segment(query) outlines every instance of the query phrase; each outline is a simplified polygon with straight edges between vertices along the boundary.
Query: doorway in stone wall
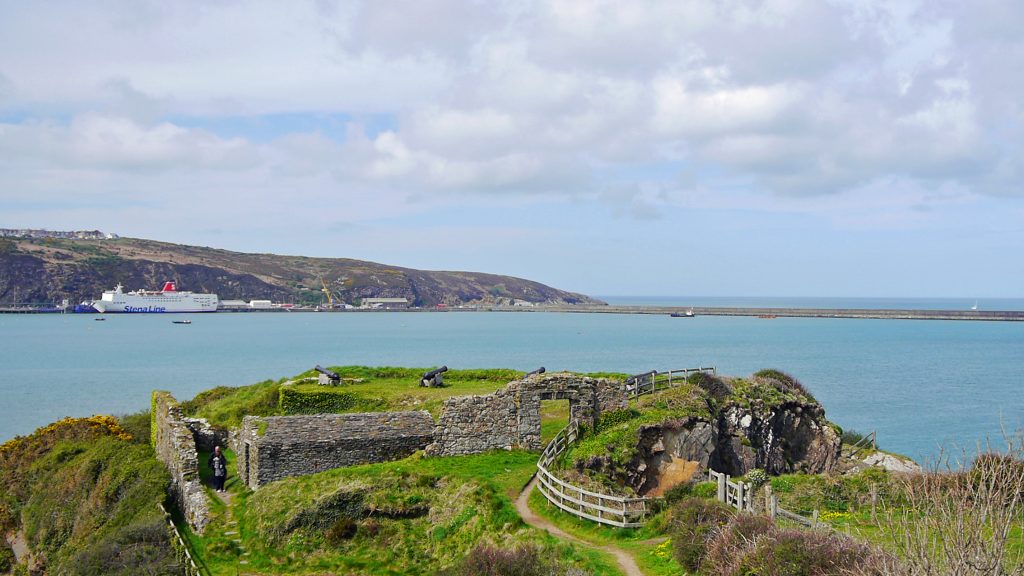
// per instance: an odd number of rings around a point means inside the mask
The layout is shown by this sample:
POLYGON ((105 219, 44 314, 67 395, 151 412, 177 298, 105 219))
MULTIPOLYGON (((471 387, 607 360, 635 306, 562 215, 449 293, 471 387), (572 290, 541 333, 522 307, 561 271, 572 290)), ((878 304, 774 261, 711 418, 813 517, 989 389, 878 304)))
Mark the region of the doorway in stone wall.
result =
POLYGON ((569 422, 570 412, 570 399, 542 399, 540 407, 541 425, 541 438, 542 446, 546 446, 549 441, 561 430, 567 426, 569 422))

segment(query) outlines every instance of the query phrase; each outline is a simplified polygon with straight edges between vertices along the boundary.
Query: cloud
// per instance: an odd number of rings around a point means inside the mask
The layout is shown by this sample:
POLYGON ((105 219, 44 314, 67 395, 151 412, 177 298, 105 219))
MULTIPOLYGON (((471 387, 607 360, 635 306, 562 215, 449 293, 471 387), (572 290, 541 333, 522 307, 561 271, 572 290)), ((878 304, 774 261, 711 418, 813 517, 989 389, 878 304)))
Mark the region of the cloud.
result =
POLYGON ((7 4, 0 8, 0 134, 7 190, 56 192, 80 189, 84 172, 95 191, 105 183, 120 190, 169 189, 186 173, 212 195, 247 189, 268 199, 276 188, 301 201, 339 201, 334 211, 346 219, 378 215, 369 198, 385 198, 402 211, 508 197, 598 202, 616 214, 645 218, 690 192, 734 200, 737 187, 756 205, 821 206, 818 197, 848 198, 867 194, 882 182, 900 182, 885 192, 924 205, 939 201, 914 190, 955 189, 964 194, 1024 196, 1018 183, 1024 171, 1024 80, 1011 72, 1024 66, 1024 41, 1016 31, 1023 10, 1012 0, 983 0, 983 8, 957 2, 815 0, 599 2, 564 0, 513 2, 341 2, 167 3, 114 0, 102 10, 71 1, 48 5, 7 4), (302 116, 302 127, 268 139, 220 130, 223 119, 302 116), (350 123, 344 134, 310 127, 321 114, 350 123), (371 128, 374 114, 394 121, 371 128))

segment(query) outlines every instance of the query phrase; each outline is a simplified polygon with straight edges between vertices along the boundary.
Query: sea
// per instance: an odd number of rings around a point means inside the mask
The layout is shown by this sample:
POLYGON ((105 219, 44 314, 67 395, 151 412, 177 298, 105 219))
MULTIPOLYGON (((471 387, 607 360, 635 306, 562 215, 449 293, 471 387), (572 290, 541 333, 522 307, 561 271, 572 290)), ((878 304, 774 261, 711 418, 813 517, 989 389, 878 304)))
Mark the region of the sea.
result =
MULTIPOLYGON (((722 317, 673 318, 666 315, 453 311, 430 313, 227 313, 180 315, 104 315, 66 314, 0 315, 0 442, 30 432, 62 417, 130 413, 148 408, 152 389, 169 390, 182 401, 216 385, 237 386, 295 375, 318 364, 422 367, 534 369, 636 373, 695 367, 715 367, 719 374, 743 376, 763 368, 778 368, 795 376, 824 404, 828 418, 845 429, 877 433, 880 448, 907 455, 925 464, 983 449, 1005 447, 1004 436, 1024 429, 1024 322, 722 317), (188 317, 190 325, 172 324, 188 317)), ((1024 299, 939 300, 901 299, 604 297, 611 304, 638 305, 954 309, 1024 310, 1024 299)))

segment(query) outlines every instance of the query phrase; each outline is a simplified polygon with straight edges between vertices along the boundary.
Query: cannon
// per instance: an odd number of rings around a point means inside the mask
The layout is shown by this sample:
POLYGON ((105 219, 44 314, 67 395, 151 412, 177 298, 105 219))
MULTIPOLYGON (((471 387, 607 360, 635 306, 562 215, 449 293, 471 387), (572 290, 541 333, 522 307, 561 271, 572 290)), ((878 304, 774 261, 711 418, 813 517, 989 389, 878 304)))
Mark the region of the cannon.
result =
POLYGON ((539 375, 545 373, 546 371, 545 367, 542 366, 537 369, 526 374, 525 378, 528 378, 535 375, 539 375))
POLYGON ((625 388, 627 392, 633 392, 638 390, 641 386, 653 384, 654 378, 658 374, 657 370, 653 370, 628 377, 625 382, 625 388))
POLYGON ((443 387, 443 373, 449 370, 447 366, 443 366, 441 367, 424 373, 421 379, 420 384, 421 387, 443 387))
POLYGON ((341 378, 340 375, 332 371, 326 369, 319 365, 316 365, 314 370, 319 373, 318 382, 323 385, 334 384, 338 384, 341 378))

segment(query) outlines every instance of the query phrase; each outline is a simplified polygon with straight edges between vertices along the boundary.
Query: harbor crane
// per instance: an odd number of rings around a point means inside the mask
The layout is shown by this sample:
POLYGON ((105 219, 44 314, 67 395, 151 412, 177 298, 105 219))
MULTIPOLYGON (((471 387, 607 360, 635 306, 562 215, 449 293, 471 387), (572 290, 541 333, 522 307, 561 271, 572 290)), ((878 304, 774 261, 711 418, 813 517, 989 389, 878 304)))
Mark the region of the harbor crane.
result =
POLYGON ((335 306, 333 295, 324 279, 321 275, 319 278, 322 285, 322 292, 326 295, 328 302, 328 306, 333 309, 335 306))

